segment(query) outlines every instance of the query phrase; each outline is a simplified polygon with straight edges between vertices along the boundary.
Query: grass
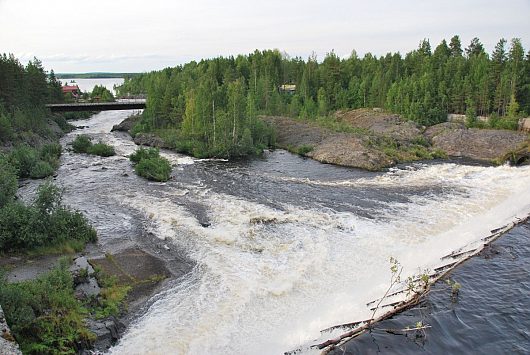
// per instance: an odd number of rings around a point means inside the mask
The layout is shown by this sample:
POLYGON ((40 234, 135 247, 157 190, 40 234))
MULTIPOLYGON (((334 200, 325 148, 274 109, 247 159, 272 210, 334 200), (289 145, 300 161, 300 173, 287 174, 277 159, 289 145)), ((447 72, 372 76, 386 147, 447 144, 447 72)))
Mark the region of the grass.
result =
POLYGON ((125 306, 125 300, 129 291, 133 288, 129 285, 119 284, 117 277, 108 275, 95 265, 95 275, 101 288, 100 296, 97 301, 96 305, 93 309, 93 313, 96 319, 102 319, 111 316, 118 316, 125 306))
POLYGON ((301 156, 305 156, 314 149, 314 146, 304 144, 299 146, 288 145, 286 148, 288 151, 294 154, 297 154, 301 156))
POLYGON ((168 160, 162 157, 155 158, 143 159, 135 165, 135 170, 136 174, 145 178, 149 180, 161 182, 168 181, 170 177, 171 173, 171 166, 168 160))
POLYGON ((159 149, 155 148, 147 148, 139 147, 134 153, 129 156, 130 160, 135 164, 140 162, 141 160, 146 159, 156 158, 160 156, 159 151, 159 149))
POLYGON ((372 147, 381 151, 390 159, 396 163, 423 160, 428 160, 447 157, 446 153, 439 149, 433 149, 425 137, 419 136, 413 139, 409 142, 401 142, 390 136, 378 136, 372 135, 367 138, 367 144, 372 147))

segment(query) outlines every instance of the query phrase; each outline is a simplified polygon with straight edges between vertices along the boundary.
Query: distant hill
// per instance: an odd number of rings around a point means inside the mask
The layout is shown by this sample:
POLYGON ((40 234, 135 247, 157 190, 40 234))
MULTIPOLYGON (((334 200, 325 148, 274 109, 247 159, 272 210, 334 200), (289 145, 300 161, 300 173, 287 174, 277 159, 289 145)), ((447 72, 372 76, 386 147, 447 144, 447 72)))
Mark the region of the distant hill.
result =
POLYGON ((68 79, 75 78, 90 79, 113 78, 128 78, 137 76, 141 73, 117 73, 95 72, 90 73, 56 73, 55 75, 57 79, 68 79))

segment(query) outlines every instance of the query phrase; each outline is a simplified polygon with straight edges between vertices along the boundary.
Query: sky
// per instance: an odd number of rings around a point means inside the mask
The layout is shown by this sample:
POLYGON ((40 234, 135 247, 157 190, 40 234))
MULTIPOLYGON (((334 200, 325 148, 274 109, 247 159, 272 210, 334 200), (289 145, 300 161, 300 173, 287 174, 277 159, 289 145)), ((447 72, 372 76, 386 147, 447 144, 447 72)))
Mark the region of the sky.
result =
POLYGON ((256 49, 279 49, 292 57, 299 56, 305 59, 314 52, 321 61, 332 49, 338 56, 347 58, 354 49, 361 56, 368 52, 379 55, 397 51, 405 53, 416 48, 422 39, 428 38, 433 48, 444 38, 448 40, 455 34, 459 35, 465 48, 474 36, 480 39, 490 53, 500 38, 520 37, 526 51, 530 50, 530 0, 435 0, 371 0, 357 1, 329 0, 325 1, 307 0, 192 0, 169 1, 157 0, 92 0, 88 1, 56 0, 0 0, 0 53, 12 53, 24 63, 35 56, 42 61, 46 69, 54 69, 55 73, 74 72, 145 72, 210 57, 252 53, 256 49))

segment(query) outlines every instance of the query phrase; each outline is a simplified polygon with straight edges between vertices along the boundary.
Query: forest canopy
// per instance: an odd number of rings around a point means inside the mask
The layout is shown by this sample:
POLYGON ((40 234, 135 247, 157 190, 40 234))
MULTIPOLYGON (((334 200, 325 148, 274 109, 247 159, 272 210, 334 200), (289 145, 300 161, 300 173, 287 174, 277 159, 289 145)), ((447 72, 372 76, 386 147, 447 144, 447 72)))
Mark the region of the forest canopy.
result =
POLYGON ((453 36, 448 43, 445 39, 432 50, 429 40, 422 40, 418 48, 404 55, 392 53, 377 57, 369 53, 360 58, 354 50, 348 58, 339 58, 332 50, 321 62, 313 55, 306 60, 298 57, 293 58, 276 50, 256 51, 252 54, 209 59, 143 74, 126 80, 119 89, 119 94, 147 94, 147 106, 141 122, 136 128, 136 133, 175 128, 175 135, 185 151, 208 151, 207 155, 229 155, 246 152, 269 139, 266 130, 256 118, 260 115, 285 115, 310 119, 327 116, 336 110, 369 107, 381 107, 423 125, 431 125, 445 121, 448 113, 466 114, 470 116, 489 115, 512 120, 525 113, 530 113, 530 51, 525 55, 520 39, 500 40, 491 54, 487 53, 479 39, 475 38, 463 49, 459 36, 453 36))

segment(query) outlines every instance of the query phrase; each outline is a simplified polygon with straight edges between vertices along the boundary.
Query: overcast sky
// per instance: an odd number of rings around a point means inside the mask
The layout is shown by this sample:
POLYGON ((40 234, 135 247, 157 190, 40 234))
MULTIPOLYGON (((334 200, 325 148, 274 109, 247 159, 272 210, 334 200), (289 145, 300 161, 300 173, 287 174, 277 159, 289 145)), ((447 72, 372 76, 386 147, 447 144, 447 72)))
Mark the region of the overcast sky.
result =
POLYGON ((465 47, 474 36, 479 37, 489 53, 500 38, 520 37, 527 52, 530 47, 530 0, 435 0, 387 0, 342 1, 336 0, 319 1, 313 0, 192 0, 173 1, 99 0, 80 1, 64 0, 0 0, 0 52, 12 53, 24 62, 35 56, 42 60, 46 69, 53 69, 57 72, 84 72, 101 71, 124 72, 148 71, 184 63, 191 60, 224 55, 248 54, 256 49, 279 49, 291 55, 306 58, 314 51, 320 60, 332 49, 341 57, 348 57, 353 48, 361 55, 371 52, 380 56, 390 51, 404 53, 416 48, 421 39, 428 38, 433 48, 443 39, 459 34, 465 47))

